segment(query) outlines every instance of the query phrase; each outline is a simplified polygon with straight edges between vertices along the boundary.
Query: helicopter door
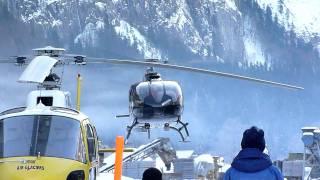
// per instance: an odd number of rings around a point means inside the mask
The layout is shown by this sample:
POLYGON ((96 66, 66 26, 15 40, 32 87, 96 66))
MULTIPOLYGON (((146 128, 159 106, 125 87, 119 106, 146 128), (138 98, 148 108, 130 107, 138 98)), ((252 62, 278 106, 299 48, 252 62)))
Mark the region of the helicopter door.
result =
POLYGON ((89 173, 89 180, 94 180, 96 179, 97 169, 98 162, 97 149, 97 138, 95 130, 90 124, 87 124, 86 126, 87 134, 88 151, 89 159, 90 163, 91 161, 92 166, 89 173))

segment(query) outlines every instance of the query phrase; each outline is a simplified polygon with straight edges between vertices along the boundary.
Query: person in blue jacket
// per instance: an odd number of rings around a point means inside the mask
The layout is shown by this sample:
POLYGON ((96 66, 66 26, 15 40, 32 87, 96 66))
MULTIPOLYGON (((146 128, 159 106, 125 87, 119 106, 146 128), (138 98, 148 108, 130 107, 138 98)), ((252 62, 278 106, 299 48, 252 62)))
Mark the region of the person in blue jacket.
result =
POLYGON ((284 179, 277 167, 273 166, 270 157, 266 154, 263 153, 265 146, 264 131, 254 126, 248 129, 243 133, 243 137, 241 143, 242 150, 238 154, 234 159, 230 167, 225 174, 224 180, 282 180, 284 179))

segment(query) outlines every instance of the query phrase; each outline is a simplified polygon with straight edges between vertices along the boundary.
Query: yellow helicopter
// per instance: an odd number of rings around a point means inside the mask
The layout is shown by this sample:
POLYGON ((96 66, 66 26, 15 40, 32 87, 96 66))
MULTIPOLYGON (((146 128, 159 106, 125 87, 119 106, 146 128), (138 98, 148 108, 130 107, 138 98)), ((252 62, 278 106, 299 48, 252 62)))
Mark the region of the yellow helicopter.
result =
MULTIPOLYGON (((26 107, 22 107, 11 109, 0 113, 0 179, 6 180, 35 179, 56 179, 79 180, 92 180, 97 178, 99 174, 99 154, 98 137, 95 128, 90 122, 89 118, 79 111, 71 108, 70 93, 59 90, 61 84, 60 77, 53 71, 54 67, 61 66, 68 64, 84 65, 88 63, 100 63, 123 64, 168 68, 189 71, 234 78, 295 89, 303 89, 296 86, 231 74, 224 73, 220 72, 155 62, 146 62, 127 60, 95 58, 87 58, 81 55, 65 56, 63 54, 65 50, 61 48, 47 47, 35 49, 35 57, 28 65, 19 80, 20 82, 31 83, 37 83, 38 89, 29 93, 26 107)), ((15 64, 22 65, 27 63, 27 57, 17 57, 15 64)), ((78 101, 77 108, 80 105, 78 101)))
MULTIPOLYGON (((70 93, 66 92, 60 90, 60 77, 53 72, 52 68, 60 63, 59 57, 65 49, 48 47, 44 48, 34 49, 36 56, 27 67, 19 79, 20 82, 37 83, 38 89, 29 93, 26 107, 21 107, 7 110, 0 114, 0 179, 7 180, 32 179, 56 179, 79 180, 96 179, 98 172, 99 165, 98 144, 98 138, 95 128, 90 122, 88 117, 79 111, 75 110, 71 108, 70 93)), ((19 61, 20 64, 25 62, 19 61)))

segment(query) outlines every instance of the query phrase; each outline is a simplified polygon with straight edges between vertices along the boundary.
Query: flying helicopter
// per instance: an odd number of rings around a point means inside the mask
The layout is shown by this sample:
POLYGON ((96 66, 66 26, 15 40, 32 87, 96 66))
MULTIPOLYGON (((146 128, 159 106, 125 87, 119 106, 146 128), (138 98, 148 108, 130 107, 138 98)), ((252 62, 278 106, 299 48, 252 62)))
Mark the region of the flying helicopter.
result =
MULTIPOLYGON (((118 60, 122 63, 126 63, 134 65, 134 63, 141 65, 148 66, 143 77, 142 81, 132 84, 129 91, 129 114, 119 115, 116 116, 117 118, 132 117, 133 121, 131 125, 127 127, 126 144, 133 129, 143 132, 148 132, 148 138, 150 138, 150 130, 153 128, 162 128, 165 130, 174 130, 180 135, 182 142, 186 142, 186 139, 189 135, 189 131, 187 127, 189 123, 182 121, 183 107, 183 95, 181 87, 177 81, 167 80, 163 80, 160 73, 156 72, 154 67, 167 68, 212 75, 232 78, 256 82, 271 85, 293 89, 303 89, 303 88, 296 86, 259 79, 221 72, 182 66, 168 64, 168 61, 161 61, 157 59, 146 59, 146 62, 136 62, 125 60, 118 60)), ((100 61, 106 62, 110 60, 97 59, 100 61)), ((100 63, 98 62, 90 61, 90 63, 100 63)))
MULTIPOLYGON (((130 138, 131 132, 135 127, 137 130, 144 131, 148 132, 148 138, 150 138, 150 130, 152 127, 156 127, 160 126, 167 130, 171 129, 179 133, 182 141, 185 141, 186 136, 189 136, 189 132, 187 128, 188 123, 181 122, 181 116, 183 112, 183 99, 182 90, 178 82, 174 81, 164 80, 161 77, 160 73, 156 72, 153 67, 148 67, 145 73, 142 81, 131 85, 129 92, 129 115, 119 115, 115 117, 128 117, 132 116, 134 120, 130 126, 127 126, 127 130, 126 141, 130 138), (175 125, 171 125, 174 121, 175 125), (177 125, 181 125, 178 128, 177 125)), ((159 62, 158 60, 154 59, 147 59, 147 62, 159 62)))

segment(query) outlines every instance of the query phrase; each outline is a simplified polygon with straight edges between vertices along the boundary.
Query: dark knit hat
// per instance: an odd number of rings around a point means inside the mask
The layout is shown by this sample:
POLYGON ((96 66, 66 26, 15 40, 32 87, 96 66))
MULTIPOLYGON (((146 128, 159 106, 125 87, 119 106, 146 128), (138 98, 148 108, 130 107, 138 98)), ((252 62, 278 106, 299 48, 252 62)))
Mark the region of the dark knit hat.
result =
POLYGON ((256 148, 263 152, 265 148, 264 130, 258 128, 254 126, 253 126, 245 131, 244 130, 243 137, 241 143, 241 145, 242 149, 249 148, 256 148))
POLYGON ((156 168, 148 168, 148 169, 144 171, 142 180, 162 180, 162 173, 156 168))

